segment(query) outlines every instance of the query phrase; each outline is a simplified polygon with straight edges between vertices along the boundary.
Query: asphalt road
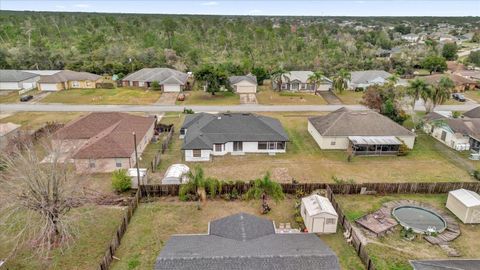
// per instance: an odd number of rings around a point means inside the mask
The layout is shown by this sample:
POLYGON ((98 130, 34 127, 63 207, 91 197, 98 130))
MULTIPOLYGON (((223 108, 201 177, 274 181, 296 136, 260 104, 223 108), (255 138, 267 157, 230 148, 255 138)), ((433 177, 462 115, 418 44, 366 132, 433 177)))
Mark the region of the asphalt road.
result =
MULTIPOLYGON (((328 112, 336 110, 343 107, 353 110, 362 110, 366 108, 361 105, 260 105, 256 104, 246 105, 214 106, 189 106, 167 105, 87 105, 51 104, 33 104, 20 103, 16 104, 0 104, 0 112, 17 112, 21 111, 38 112, 92 112, 107 111, 112 112, 116 111, 125 112, 180 112, 187 108, 191 109, 196 112, 224 112, 228 111, 235 112, 296 112, 309 111, 328 112)), ((476 107, 479 104, 464 104, 462 105, 440 105, 434 110, 441 111, 466 111, 476 107)), ((417 105, 415 111, 425 111, 425 107, 417 105)))

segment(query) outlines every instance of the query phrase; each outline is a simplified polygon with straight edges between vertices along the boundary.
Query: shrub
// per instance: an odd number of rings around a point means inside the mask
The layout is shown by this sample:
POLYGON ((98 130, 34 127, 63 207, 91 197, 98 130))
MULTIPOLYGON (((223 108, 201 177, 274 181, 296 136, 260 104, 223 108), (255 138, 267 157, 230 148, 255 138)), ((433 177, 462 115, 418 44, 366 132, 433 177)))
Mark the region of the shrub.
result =
POLYGON ((121 169, 113 172, 112 177, 112 186, 115 191, 119 192, 123 192, 129 190, 131 187, 131 179, 127 174, 127 170, 123 169, 121 169))
POLYGON ((472 174, 473 174, 473 176, 476 180, 480 180, 480 170, 474 170, 472 174))
POLYGON ((183 113, 186 114, 194 114, 194 111, 193 110, 188 108, 184 108, 183 113))
POLYGON ((270 174, 266 173, 262 179, 258 179, 254 180, 249 189, 244 196, 248 199, 260 199, 263 194, 270 196, 277 201, 284 198, 284 195, 282 187, 278 182, 275 182, 270 179, 270 174))
POLYGON ((399 147, 399 150, 397 155, 400 156, 404 156, 408 155, 408 154, 410 150, 403 142, 399 147))
POLYGON ((151 84, 151 88, 154 90, 159 90, 161 89, 160 85, 158 81, 153 81, 151 84))
POLYGON ((355 181, 352 179, 344 179, 336 176, 332 176, 332 180, 336 183, 334 184, 355 184, 355 181))

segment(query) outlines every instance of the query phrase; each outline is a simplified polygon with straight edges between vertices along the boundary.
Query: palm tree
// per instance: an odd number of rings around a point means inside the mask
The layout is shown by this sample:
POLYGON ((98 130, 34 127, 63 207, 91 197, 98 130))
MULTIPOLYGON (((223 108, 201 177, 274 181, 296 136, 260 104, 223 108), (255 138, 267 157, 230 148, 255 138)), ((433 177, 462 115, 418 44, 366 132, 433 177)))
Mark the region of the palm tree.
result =
POLYGON ((281 86, 283 82, 283 75, 287 73, 287 71, 282 68, 278 68, 278 69, 272 72, 271 75, 272 83, 276 83, 277 87, 277 91, 281 91, 281 86))
POLYGON ((189 180, 186 184, 180 186, 179 196, 182 200, 186 200, 187 199, 186 195, 189 194, 193 194, 197 195, 200 199, 201 201, 205 201, 206 199, 206 190, 205 192, 206 181, 204 177, 204 173, 203 169, 199 166, 196 166, 193 170, 188 173, 187 176, 189 180))
POLYGON ((433 90, 431 93, 432 109, 432 110, 438 105, 442 104, 447 101, 450 97, 451 93, 455 86, 454 82, 449 78, 445 76, 443 76, 440 80, 436 87, 435 86, 433 90))
POLYGON ((346 70, 341 68, 338 74, 334 79, 333 84, 334 89, 340 93, 341 93, 346 89, 348 88, 348 82, 351 78, 351 74, 346 70))
POLYGON ((313 83, 314 85, 314 90, 316 93, 318 85, 319 84, 324 80, 324 76, 322 72, 320 71, 314 71, 308 78, 308 82, 313 83))
MULTIPOLYGON (((411 105, 412 107, 413 112, 414 110, 415 102, 421 97, 427 97, 427 101, 429 96, 428 92, 430 91, 429 86, 424 80, 420 79, 417 78, 417 79, 410 81, 408 86, 407 89, 407 93, 413 100, 411 105)), ((423 102, 426 102, 425 98, 423 102)))
POLYGON ((277 201, 284 198, 283 190, 280 184, 271 180, 270 175, 267 171, 263 178, 254 180, 252 185, 246 193, 246 199, 259 199, 263 196, 270 196, 277 201))

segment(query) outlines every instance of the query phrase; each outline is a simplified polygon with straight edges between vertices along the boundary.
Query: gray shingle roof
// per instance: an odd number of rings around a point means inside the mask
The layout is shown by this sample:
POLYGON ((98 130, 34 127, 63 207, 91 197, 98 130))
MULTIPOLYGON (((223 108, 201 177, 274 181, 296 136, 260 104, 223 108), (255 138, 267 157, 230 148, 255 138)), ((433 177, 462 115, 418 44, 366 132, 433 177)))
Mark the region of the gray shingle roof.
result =
POLYGON ((276 119, 269 117, 247 113, 228 113, 216 114, 200 113, 187 116, 182 127, 187 130, 182 149, 212 149, 214 143, 223 143, 237 141, 249 142, 268 141, 288 141, 289 139, 280 122, 276 119))
POLYGON ((454 259, 450 260, 446 259, 447 260, 416 260, 410 262, 414 269, 415 270, 478 270, 480 265, 480 259, 454 259))
POLYGON ((387 78, 392 76, 393 75, 383 70, 366 70, 364 71, 357 71, 351 72, 351 78, 350 82, 353 84, 367 84, 378 78, 380 78, 387 79, 387 78))
POLYGON ((229 77, 229 81, 231 85, 235 84, 244 80, 249 82, 253 84, 257 84, 257 80, 256 76, 249 74, 248 75, 242 76, 233 76, 229 77))
POLYGON ((81 81, 86 80, 95 81, 101 78, 102 78, 102 76, 87 72, 80 72, 68 70, 63 70, 58 72, 51 75, 49 75, 41 76, 40 80, 37 82, 42 83, 58 83, 70 81, 81 81))
POLYGON ((324 116, 310 117, 309 121, 322 136, 415 136, 415 134, 404 127, 396 123, 390 119, 372 110, 362 111, 351 111, 343 107, 324 116))
POLYGON ((0 82, 19 82, 32 78, 36 77, 39 75, 31 73, 17 70, 0 70, 0 82))
POLYGON ((181 85, 185 84, 188 78, 188 74, 173 69, 167 68, 144 68, 128 75, 121 80, 128 81, 136 81, 151 82, 156 81, 160 84, 181 84, 181 85))
POLYGON ((156 261, 155 270, 177 269, 186 270, 210 269, 215 270, 225 269, 260 270, 266 269, 304 270, 308 269, 335 270, 339 269, 338 259, 331 249, 314 234, 299 233, 287 234, 275 234, 272 222, 267 220, 243 213, 224 218, 210 223, 210 232, 214 231, 219 235, 184 235, 172 236, 161 252, 156 261), (247 237, 243 237, 245 233, 247 237))
MULTIPOLYGON (((284 74, 283 75, 285 81, 298 81, 302 83, 308 83, 309 81, 309 77, 314 74, 313 73, 312 71, 291 71, 284 74)), ((323 80, 326 82, 331 83, 332 81, 328 78, 324 76, 323 75, 323 80)))
POLYGON ((475 108, 468 111, 463 114, 465 116, 471 118, 480 118, 480 106, 476 107, 475 108))

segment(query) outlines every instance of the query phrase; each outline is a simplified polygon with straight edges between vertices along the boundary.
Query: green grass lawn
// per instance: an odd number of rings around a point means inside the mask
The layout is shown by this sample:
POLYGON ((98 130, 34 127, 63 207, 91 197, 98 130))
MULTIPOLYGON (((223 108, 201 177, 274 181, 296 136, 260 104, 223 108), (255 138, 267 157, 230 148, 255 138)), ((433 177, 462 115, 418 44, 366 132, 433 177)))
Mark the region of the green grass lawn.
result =
MULTIPOLYGON (((80 212, 81 217, 75 225, 76 231, 76 236, 75 240, 69 247, 65 247, 63 251, 58 248, 53 251, 50 259, 41 259, 34 252, 35 249, 31 247, 26 247, 19 250, 16 256, 6 262, 6 269, 69 269, 76 270, 97 269, 98 265, 106 250, 123 215, 123 210, 118 207, 88 205, 71 211, 80 212)), ((5 257, 13 246, 2 243, 0 246, 0 259, 5 257)))
POLYGON ((347 90, 340 93, 335 93, 340 100, 341 100, 343 104, 353 105, 360 104, 360 103, 362 100, 362 99, 364 92, 360 91, 351 91, 347 90))
POLYGON ((22 95, 32 95, 34 96, 40 93, 40 91, 35 90, 31 90, 22 94, 19 94, 18 91, 11 91, 7 93, 1 92, 0 93, 0 104, 3 103, 18 103, 21 101, 19 100, 22 95))
POLYGON ((463 93, 465 96, 465 97, 473 100, 477 102, 478 103, 480 103, 480 91, 478 90, 469 90, 471 91, 467 91, 463 93))
POLYGON ((132 105, 139 104, 154 104, 159 98, 162 92, 158 91, 148 90, 133 88, 117 88, 113 89, 72 89, 55 92, 42 99, 41 103, 54 103, 77 104, 128 104, 132 105))
MULTIPOLYGON (((434 246, 419 237, 412 241, 403 240, 400 235, 400 226, 397 226, 394 232, 383 237, 379 238, 370 238, 372 242, 367 245, 367 250, 375 264, 376 269, 394 269, 401 270, 412 269, 407 260, 418 259, 426 259, 447 258, 447 254, 438 246, 434 246)), ((425 203, 436 209, 443 210, 450 215, 454 217, 445 206, 447 197, 446 194, 438 195, 416 194, 414 195, 390 195, 386 196, 366 195, 336 195, 337 201, 340 205, 348 219, 352 221, 364 215, 375 211, 381 207, 383 203, 390 201, 405 199, 413 200, 425 203)), ((466 225, 457 219, 460 225, 461 236, 449 244, 462 254, 462 258, 478 258, 480 247, 480 242, 477 240, 480 236, 480 229, 479 225, 466 225)))
POLYGON ((207 92, 201 90, 192 91, 184 92, 186 97, 184 101, 176 101, 176 105, 236 105, 240 104, 239 95, 231 92, 218 92, 213 95, 207 92))
MULTIPOLYGON (((427 135, 419 134, 414 149, 405 157, 390 156, 376 157, 356 157, 348 163, 346 151, 342 150, 321 150, 307 131, 307 117, 317 115, 319 113, 290 113, 262 113, 277 118, 281 121, 291 139, 287 146, 287 153, 274 156, 259 154, 248 154, 244 156, 234 156, 228 155, 220 157, 214 157, 211 162, 186 162, 190 166, 199 165, 203 167, 207 176, 217 177, 222 180, 250 180, 260 177, 269 170, 274 180, 281 182, 291 182, 292 177, 301 182, 333 182, 332 177, 344 179, 351 179, 357 182, 427 182, 450 181, 473 181, 468 172, 437 151, 434 146, 435 140, 427 135)), ((161 167, 162 170, 174 163, 183 163, 181 147, 182 141, 176 135, 171 146, 165 154, 161 167)))
POLYGON ((270 85, 264 85, 258 87, 258 91, 256 95, 259 104, 270 105, 324 105, 328 103, 320 96, 316 95, 312 93, 301 93, 282 91, 283 92, 273 91, 270 85))
MULTIPOLYGON (((222 200, 207 201, 201 210, 197 210, 197 202, 180 202, 177 198, 165 197, 150 203, 142 203, 139 207, 130 223, 121 245, 115 255, 121 260, 116 260, 111 269, 115 270, 152 269, 156 258, 161 250, 172 234, 185 234, 206 233, 208 229, 208 222, 212 220, 240 212, 244 212, 260 216, 260 201, 237 201, 229 202, 222 200)), ((362 265, 351 246, 347 245, 341 233, 331 235, 320 236, 338 255, 343 269, 363 269, 362 265)), ((273 220, 277 223, 290 222, 294 227, 294 200, 289 198, 277 203, 271 202, 272 211, 268 214, 261 217, 273 220)))

